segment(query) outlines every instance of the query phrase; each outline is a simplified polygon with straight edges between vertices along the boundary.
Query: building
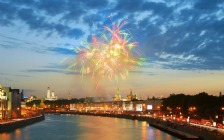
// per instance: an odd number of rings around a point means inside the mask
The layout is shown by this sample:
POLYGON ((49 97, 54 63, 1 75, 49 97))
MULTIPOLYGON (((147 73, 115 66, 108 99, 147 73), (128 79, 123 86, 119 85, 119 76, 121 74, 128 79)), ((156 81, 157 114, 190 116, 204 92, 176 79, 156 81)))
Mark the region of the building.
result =
POLYGON ((11 102, 9 97, 9 102, 7 103, 11 104, 9 106, 11 105, 11 113, 10 111, 11 115, 11 118, 20 118, 21 116, 21 104, 23 93, 23 91, 20 92, 20 89, 11 89, 11 92, 8 94, 11 94, 11 102))
POLYGON ((138 94, 133 94, 131 89, 130 92, 127 96, 125 100, 125 97, 123 100, 121 97, 120 91, 118 87, 116 94, 115 93, 115 97, 112 98, 114 102, 115 101, 131 101, 136 100, 134 101, 138 100, 137 95, 138 94))
POLYGON ((128 95, 127 96, 127 100, 126 98, 127 101, 138 100, 137 95, 138 94, 134 94, 133 96, 132 90, 130 90, 130 94, 128 95))
POLYGON ((113 101, 121 101, 122 100, 121 97, 119 88, 118 88, 116 93, 115 96, 114 98, 113 96, 113 101))
POLYGON ((38 99, 36 98, 38 97, 31 95, 27 98, 26 102, 30 102, 38 99))
POLYGON ((104 111, 127 112, 143 112, 154 113, 160 111, 160 107, 162 103, 163 100, 159 99, 148 99, 150 100, 126 101, 118 101, 100 102, 96 102, 80 103, 70 104, 70 110, 88 111, 104 111))
POLYGON ((6 119, 7 117, 6 111, 7 109, 7 96, 6 96, 1 84, 0 85, 0 119, 6 119))
POLYGON ((70 92, 68 95, 68 100, 71 100, 72 98, 70 92))
POLYGON ((51 92, 50 88, 48 86, 47 93, 47 98, 46 96, 45 100, 53 101, 57 100, 57 95, 56 97, 54 91, 51 92))
POLYGON ((125 101, 127 102, 123 102, 122 106, 124 111, 133 111, 134 110, 133 103, 132 101, 125 101))
POLYGON ((17 89, 13 89, 10 87, 3 87, 5 94, 7 97, 8 101, 6 113, 7 113, 7 117, 10 118, 17 118, 21 117, 21 105, 22 95, 23 93, 19 91, 21 90, 17 89))

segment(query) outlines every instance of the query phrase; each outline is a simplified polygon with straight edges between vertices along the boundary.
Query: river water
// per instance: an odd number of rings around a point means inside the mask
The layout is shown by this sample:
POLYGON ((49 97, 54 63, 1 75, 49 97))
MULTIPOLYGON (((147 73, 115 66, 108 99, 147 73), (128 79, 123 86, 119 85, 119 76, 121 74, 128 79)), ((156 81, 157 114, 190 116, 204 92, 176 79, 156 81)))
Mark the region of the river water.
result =
POLYGON ((49 115, 51 114, 45 116, 45 120, 13 131, 8 133, 4 133, 0 134, 0 140, 175 140, 179 139, 175 137, 163 132, 148 125, 146 122, 142 121, 124 119, 104 117, 90 116, 68 115, 49 115))

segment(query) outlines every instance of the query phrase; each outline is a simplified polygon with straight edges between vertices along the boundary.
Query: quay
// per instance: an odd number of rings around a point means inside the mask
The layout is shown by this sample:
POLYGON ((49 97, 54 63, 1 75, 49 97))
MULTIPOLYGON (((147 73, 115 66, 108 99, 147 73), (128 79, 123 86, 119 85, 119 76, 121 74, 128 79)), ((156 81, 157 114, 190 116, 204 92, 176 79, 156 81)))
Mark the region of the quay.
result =
POLYGON ((182 139, 183 140, 205 140, 201 137, 197 136, 187 133, 183 131, 178 130, 174 128, 168 127, 161 124, 152 122, 150 120, 149 125, 161 130, 168 133, 173 135, 177 137, 182 139))
POLYGON ((27 118, 22 118, 9 120, 2 122, 0 122, 0 133, 13 131, 14 130, 18 128, 24 127, 30 125, 34 123, 39 122, 45 119, 45 116, 44 115, 40 115, 38 116, 27 118))

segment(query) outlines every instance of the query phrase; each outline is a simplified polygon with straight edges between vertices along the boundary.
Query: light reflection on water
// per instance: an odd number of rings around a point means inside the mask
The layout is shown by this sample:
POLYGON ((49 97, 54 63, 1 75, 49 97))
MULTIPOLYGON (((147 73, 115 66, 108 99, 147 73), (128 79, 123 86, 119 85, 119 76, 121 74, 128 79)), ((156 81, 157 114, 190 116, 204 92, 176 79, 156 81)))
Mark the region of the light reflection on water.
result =
POLYGON ((104 140, 115 140, 119 139, 124 140, 174 140, 178 139, 174 137, 159 130, 149 126, 147 122, 143 122, 135 120, 122 119, 105 117, 87 116, 69 115, 71 116, 65 115, 45 115, 46 119, 43 121, 38 123, 18 129, 9 133, 4 133, 0 134, 0 140, 59 140, 97 140, 95 139, 104 140))

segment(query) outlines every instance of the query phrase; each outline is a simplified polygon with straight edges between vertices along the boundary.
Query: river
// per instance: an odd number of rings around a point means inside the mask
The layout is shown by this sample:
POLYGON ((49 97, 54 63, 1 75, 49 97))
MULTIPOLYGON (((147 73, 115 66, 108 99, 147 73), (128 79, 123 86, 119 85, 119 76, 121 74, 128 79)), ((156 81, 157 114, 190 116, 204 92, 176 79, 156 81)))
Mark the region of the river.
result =
POLYGON ((45 116, 45 120, 25 127, 17 129, 11 132, 7 133, 0 133, 0 140, 119 140, 176 140, 179 139, 152 127, 147 124, 146 122, 142 121, 124 119, 104 117, 91 116, 73 115, 49 115, 51 114, 45 116))

